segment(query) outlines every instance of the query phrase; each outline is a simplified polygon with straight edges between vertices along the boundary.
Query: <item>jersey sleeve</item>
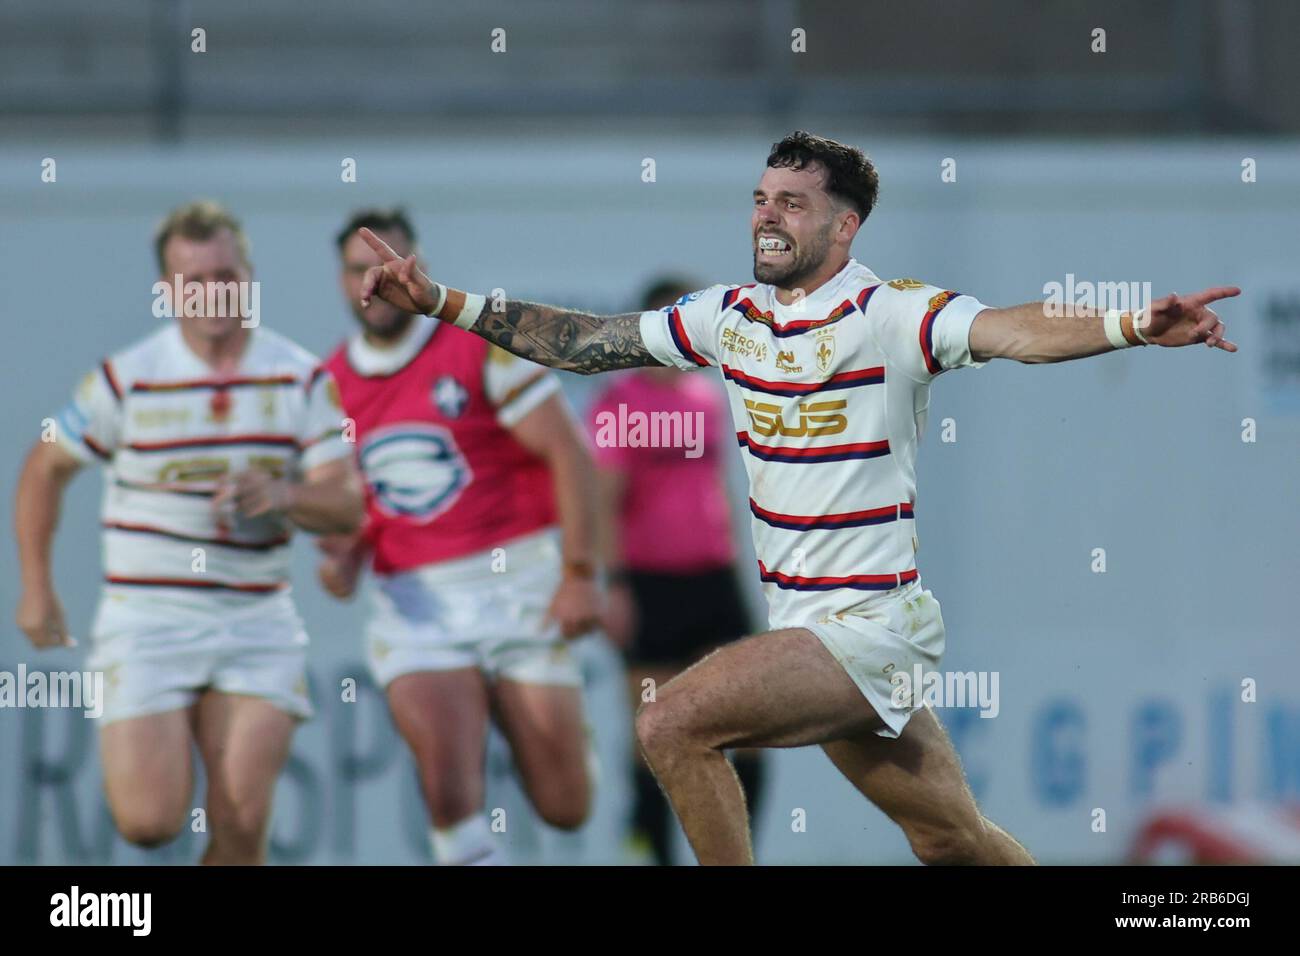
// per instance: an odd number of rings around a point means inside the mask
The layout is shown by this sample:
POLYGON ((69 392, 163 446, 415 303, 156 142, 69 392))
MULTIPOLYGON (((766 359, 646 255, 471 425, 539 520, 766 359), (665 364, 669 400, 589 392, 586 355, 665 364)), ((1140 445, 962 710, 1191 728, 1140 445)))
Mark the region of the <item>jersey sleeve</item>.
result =
POLYGON ((351 454, 353 447, 344 437, 345 415, 336 381, 326 367, 320 365, 308 379, 302 425, 299 431, 300 458, 298 467, 304 472, 317 466, 351 454))
POLYGON ((647 349, 661 364, 687 370, 718 365, 718 347, 723 319, 722 299, 732 286, 716 285, 709 288, 685 295, 672 305, 661 310, 642 312, 640 319, 641 335, 647 349))
POLYGON ((887 283, 871 301, 868 312, 882 348, 890 360, 898 365, 913 379, 926 383, 945 370, 962 367, 978 368, 987 363, 973 360, 969 345, 970 328, 976 316, 988 307, 972 296, 906 279, 887 283))
POLYGON ((497 422, 503 427, 510 428, 519 423, 525 416, 548 398, 560 392, 560 385, 557 377, 547 369, 511 353, 494 345, 490 345, 485 359, 483 385, 485 395, 496 411, 497 422))
POLYGON ((96 369, 86 374, 79 385, 70 403, 62 409, 56 419, 55 435, 58 443, 83 463, 111 460, 119 440, 122 413, 121 390, 110 362, 106 360, 96 369))

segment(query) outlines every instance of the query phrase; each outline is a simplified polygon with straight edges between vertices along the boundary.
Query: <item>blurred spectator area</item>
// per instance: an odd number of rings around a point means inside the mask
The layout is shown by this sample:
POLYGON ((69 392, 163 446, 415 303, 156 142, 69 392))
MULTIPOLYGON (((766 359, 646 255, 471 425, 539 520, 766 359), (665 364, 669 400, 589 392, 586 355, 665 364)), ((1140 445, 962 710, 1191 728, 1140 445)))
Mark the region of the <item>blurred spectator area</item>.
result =
POLYGON ((0 116, 7 128, 53 120, 132 119, 162 138, 182 138, 193 124, 220 118, 292 120, 406 117, 413 123, 445 122, 447 118, 759 117, 777 124, 808 117, 844 117, 897 131, 1007 133, 1297 132, 1300 128, 1300 99, 1275 92, 1300 89, 1300 62, 1291 49, 1300 27, 1300 4, 1290 0, 1021 0, 869 2, 822 0, 475 0, 286 0, 0 0, 0 116), (206 53, 191 53, 191 30, 206 30, 206 53), (1106 53, 1092 52, 1092 30, 1106 29, 1106 53), (794 29, 806 30, 806 53, 791 52, 794 29), (489 48, 495 28, 505 30, 505 54, 489 48))

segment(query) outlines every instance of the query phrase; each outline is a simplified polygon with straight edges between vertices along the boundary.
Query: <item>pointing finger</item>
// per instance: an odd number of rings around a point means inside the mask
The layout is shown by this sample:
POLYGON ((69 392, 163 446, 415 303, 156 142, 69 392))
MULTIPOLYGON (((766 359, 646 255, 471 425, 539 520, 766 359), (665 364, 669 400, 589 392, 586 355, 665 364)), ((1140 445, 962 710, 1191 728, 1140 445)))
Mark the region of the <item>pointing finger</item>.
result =
POLYGON ((1183 297, 1183 303, 1186 307, 1193 308, 1200 307, 1212 302, 1240 295, 1241 291, 1240 287, 1212 287, 1183 297))
POLYGON ((397 261, 401 258, 387 243, 366 227, 359 229, 359 234, 372 250, 379 254, 385 262, 397 261))

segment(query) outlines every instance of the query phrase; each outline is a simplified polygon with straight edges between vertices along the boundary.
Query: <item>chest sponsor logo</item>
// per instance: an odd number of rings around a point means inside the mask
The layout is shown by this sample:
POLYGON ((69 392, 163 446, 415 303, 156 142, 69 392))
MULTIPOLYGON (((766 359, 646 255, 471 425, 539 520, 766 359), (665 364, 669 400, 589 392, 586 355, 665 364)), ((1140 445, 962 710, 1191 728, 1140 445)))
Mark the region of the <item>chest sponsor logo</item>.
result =
POLYGON ((802 402, 795 406, 797 420, 789 425, 783 418, 791 416, 780 405, 746 399, 745 403, 754 433, 764 437, 779 435, 786 437, 814 437, 838 435, 847 429, 847 418, 841 411, 847 407, 847 400, 802 402))
POLYGON ((724 350, 740 355, 754 358, 759 361, 766 361, 768 356, 768 346, 764 343, 757 341, 730 328, 722 330, 722 346, 724 350))
POLYGON ((431 399, 440 412, 448 419, 458 419, 463 413, 468 403, 469 397, 468 391, 453 376, 445 375, 437 380, 431 392, 431 399))
POLYGON ((778 351, 775 364, 778 370, 786 373, 795 374, 802 372, 802 366, 794 364, 795 360, 795 356, 793 351, 778 351))
POLYGON ((422 524, 428 523, 451 507, 472 481, 472 473, 469 464, 457 446, 450 431, 444 427, 420 423, 402 423, 377 430, 366 437, 358 452, 360 466, 380 510, 393 517, 403 517, 422 524))
POLYGON ((213 456, 169 460, 158 467, 155 481, 164 484, 206 483, 220 480, 231 474, 248 469, 259 469, 277 479, 285 477, 289 470, 289 460, 282 456, 250 455, 243 459, 213 456))
POLYGON ((132 423, 136 426, 142 428, 155 428, 187 423, 191 417, 191 410, 180 408, 154 408, 152 409, 136 409, 131 416, 132 423))

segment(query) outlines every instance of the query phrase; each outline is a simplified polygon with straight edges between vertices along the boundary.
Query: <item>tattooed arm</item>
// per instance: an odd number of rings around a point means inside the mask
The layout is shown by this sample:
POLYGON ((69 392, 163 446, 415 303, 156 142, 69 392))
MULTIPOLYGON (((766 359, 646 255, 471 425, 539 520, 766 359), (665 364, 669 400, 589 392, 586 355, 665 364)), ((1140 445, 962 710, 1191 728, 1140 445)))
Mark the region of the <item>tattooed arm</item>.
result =
POLYGON ((489 304, 485 304, 470 330, 515 354, 540 364, 584 374, 634 367, 659 364, 646 348, 640 334, 640 313, 600 316, 532 303, 506 301, 504 312, 493 312, 489 304))
POLYGON ((506 301, 504 311, 494 311, 482 297, 465 295, 432 282, 419 268, 414 255, 403 259, 370 230, 362 228, 359 235, 384 259, 383 264, 368 270, 362 283, 361 304, 366 307, 374 295, 407 312, 429 314, 460 325, 519 356, 542 365, 583 374, 660 364, 649 352, 640 334, 640 313, 600 316, 561 308, 517 301, 506 301), (477 308, 477 316, 465 315, 477 308))

